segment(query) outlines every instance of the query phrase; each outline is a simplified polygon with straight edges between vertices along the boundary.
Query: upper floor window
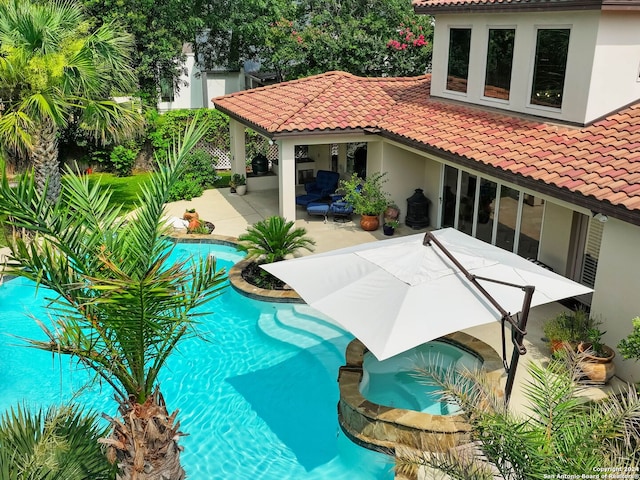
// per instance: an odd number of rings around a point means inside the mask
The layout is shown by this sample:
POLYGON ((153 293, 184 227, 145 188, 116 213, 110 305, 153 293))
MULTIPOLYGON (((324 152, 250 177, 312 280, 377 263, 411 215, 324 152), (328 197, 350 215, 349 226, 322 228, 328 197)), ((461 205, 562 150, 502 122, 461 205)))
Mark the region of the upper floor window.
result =
POLYGON ((483 96, 505 100, 509 100, 515 35, 515 29, 489 29, 484 94, 483 96))
POLYGON ((469 68, 469 63, 471 39, 471 28, 450 28, 450 34, 447 79, 447 90, 466 93, 469 68))
POLYGON ((531 104, 558 108, 562 107, 563 92, 565 77, 570 33, 570 29, 539 29, 537 33, 537 39, 531 98, 531 104))

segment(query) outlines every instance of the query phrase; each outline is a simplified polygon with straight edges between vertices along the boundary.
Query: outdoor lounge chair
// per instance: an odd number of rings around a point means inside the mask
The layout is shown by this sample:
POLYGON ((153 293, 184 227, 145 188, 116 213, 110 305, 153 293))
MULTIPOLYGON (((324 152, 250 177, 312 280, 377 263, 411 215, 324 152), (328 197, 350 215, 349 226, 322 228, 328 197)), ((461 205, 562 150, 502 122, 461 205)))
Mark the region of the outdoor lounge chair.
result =
POLYGON ((315 181, 306 183, 304 186, 306 194, 300 195, 296 197, 296 205, 306 206, 310 203, 317 202, 328 197, 335 192, 338 186, 339 177, 339 173, 325 170, 318 170, 317 172, 315 181))
POLYGON ((332 202, 329 207, 329 211, 333 216, 334 221, 338 221, 343 222, 350 220, 353 212, 353 207, 350 203, 346 202, 342 196, 338 195, 332 195, 332 202))

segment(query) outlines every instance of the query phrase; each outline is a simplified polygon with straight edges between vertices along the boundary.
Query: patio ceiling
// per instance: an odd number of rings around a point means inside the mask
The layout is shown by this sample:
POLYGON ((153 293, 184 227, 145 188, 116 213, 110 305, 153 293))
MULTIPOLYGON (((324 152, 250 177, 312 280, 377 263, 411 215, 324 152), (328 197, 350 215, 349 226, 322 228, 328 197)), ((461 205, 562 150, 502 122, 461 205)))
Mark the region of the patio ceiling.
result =
POLYGON ((640 226, 640 103, 629 106, 588 126, 573 126, 547 122, 539 118, 521 116, 430 96, 430 76, 403 78, 364 78, 341 72, 330 72, 323 74, 252 90, 248 90, 212 99, 217 108, 250 127, 274 139, 295 135, 335 134, 356 131, 368 131, 526 187, 640 226))

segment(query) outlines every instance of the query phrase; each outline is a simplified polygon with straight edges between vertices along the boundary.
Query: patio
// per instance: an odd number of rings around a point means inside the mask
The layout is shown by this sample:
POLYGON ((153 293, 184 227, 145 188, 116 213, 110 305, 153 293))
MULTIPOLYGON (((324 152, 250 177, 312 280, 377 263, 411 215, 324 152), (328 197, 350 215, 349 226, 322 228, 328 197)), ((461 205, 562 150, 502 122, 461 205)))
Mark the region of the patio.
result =
MULTIPOLYGON (((206 190, 203 195, 190 201, 179 201, 167 205, 167 216, 181 218, 186 209, 195 208, 199 213, 201 219, 215 223, 214 235, 236 237, 245 232, 247 226, 278 213, 278 190, 253 191, 243 196, 229 193, 228 189, 206 190)), ((298 207, 301 211, 296 226, 305 228, 310 236, 316 241, 316 253, 328 251, 347 246, 388 238, 383 235, 381 228, 373 232, 364 232, 358 224, 359 217, 355 214, 352 221, 343 223, 330 221, 324 223, 321 217, 310 217, 298 207)), ((546 320, 567 308, 557 302, 533 308, 530 314, 528 325, 528 333, 525 339, 527 354, 521 359, 511 399, 511 407, 521 411, 525 402, 522 391, 523 380, 526 376, 526 364, 533 361, 543 363, 547 361, 550 352, 546 342, 542 341, 542 324, 546 320)), ((491 346, 499 353, 501 352, 501 334, 498 322, 463 330, 468 334, 478 338, 491 346)), ((584 394, 592 398, 600 398, 604 396, 604 389, 592 387, 585 389, 584 394)), ((418 233, 427 229, 417 230, 401 225, 396 231, 396 235, 406 235, 418 233)), ((606 389, 614 388, 621 383, 615 376, 606 389)), ((507 353, 510 359, 512 347, 508 340, 507 353)))

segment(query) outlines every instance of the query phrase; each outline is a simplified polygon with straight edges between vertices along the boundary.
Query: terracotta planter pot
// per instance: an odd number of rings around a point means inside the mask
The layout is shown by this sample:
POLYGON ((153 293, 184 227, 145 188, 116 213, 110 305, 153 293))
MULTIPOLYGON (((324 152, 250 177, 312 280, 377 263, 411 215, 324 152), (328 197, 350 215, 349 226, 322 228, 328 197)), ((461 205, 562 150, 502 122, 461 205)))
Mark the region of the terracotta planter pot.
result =
POLYGON ((374 231, 378 229, 380 224, 378 215, 364 215, 364 213, 361 217, 360 224, 361 228, 366 231, 374 231))
POLYGON ((391 206, 388 206, 385 211, 384 214, 384 218, 387 219, 394 220, 398 220, 400 215, 400 213, 399 209, 391 206))
POLYGON ((576 345, 568 341, 560 340, 550 340, 550 346, 552 354, 558 352, 562 351, 566 351, 575 352, 576 350, 576 345))
POLYGON ((192 212, 185 212, 183 216, 183 219, 189 221, 190 221, 193 219, 199 219, 199 214, 196 212, 190 213, 192 212))
POLYGON ((580 368, 590 382, 600 384, 605 384, 612 378, 615 373, 615 365, 612 360, 615 356, 615 351, 608 346, 604 346, 606 357, 599 357, 589 354, 591 343, 581 342, 578 346, 578 351, 581 355, 580 368))
POLYGON ((188 231, 193 231, 198 228, 200 227, 200 222, 198 218, 191 218, 193 219, 189 220, 188 231))

